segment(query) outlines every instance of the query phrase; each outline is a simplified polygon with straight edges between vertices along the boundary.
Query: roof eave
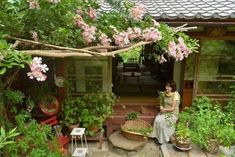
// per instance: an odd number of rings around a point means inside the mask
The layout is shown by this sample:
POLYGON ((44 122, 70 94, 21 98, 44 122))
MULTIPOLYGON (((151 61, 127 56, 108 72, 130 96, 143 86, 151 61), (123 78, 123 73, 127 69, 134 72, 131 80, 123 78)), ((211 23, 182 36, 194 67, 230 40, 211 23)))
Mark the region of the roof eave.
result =
POLYGON ((210 19, 206 20, 202 19, 173 19, 174 20, 166 19, 155 19, 159 22, 162 22, 168 24, 172 26, 177 26, 182 25, 186 23, 189 25, 187 26, 235 26, 235 19, 223 19, 225 20, 217 19, 210 19))

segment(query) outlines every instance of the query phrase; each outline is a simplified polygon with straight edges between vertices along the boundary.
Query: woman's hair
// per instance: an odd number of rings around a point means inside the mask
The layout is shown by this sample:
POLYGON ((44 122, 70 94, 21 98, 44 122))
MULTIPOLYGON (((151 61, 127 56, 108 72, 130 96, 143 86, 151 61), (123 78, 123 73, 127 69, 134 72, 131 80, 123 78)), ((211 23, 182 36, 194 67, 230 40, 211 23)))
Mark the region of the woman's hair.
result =
POLYGON ((174 81, 170 80, 171 81, 167 81, 166 84, 166 85, 171 87, 172 88, 172 92, 175 92, 176 90, 176 83, 174 81))

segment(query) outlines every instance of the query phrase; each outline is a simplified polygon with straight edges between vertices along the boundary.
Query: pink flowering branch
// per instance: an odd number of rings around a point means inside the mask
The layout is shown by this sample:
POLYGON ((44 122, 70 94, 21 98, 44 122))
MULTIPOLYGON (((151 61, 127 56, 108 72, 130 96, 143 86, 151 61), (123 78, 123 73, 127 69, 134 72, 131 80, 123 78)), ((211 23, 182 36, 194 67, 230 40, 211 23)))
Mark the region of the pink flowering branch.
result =
POLYGON ((6 38, 16 40, 23 42, 32 44, 37 45, 43 45, 43 46, 52 48, 61 50, 65 50, 76 51, 81 53, 85 53, 95 55, 99 55, 101 54, 97 52, 93 52, 86 49, 80 49, 65 47, 54 45, 50 44, 46 44, 39 42, 25 39, 19 38, 9 36, 6 38))
POLYGON ((45 81, 47 77, 45 74, 49 69, 46 64, 42 64, 42 58, 40 57, 34 57, 31 63, 29 64, 30 68, 31 71, 26 74, 28 75, 30 79, 36 79, 38 81, 45 81))
POLYGON ((64 51, 47 50, 43 50, 46 52, 42 53, 44 51, 42 50, 24 50, 25 53, 32 55, 42 56, 49 57, 58 57, 60 58, 78 56, 112 56, 118 53, 121 53, 137 47, 140 46, 150 44, 154 42, 152 41, 145 41, 147 42, 142 41, 131 45, 125 45, 124 47, 116 46, 96 46, 88 47, 80 49, 65 47, 48 44, 45 44, 38 42, 30 40, 13 37, 9 37, 7 38, 17 40, 19 41, 33 44, 38 45, 43 45, 46 47, 55 48, 53 49, 62 50, 64 51), (105 53, 90 51, 91 50, 96 50, 98 49, 119 49, 114 51, 104 52, 105 53))
MULTIPOLYGON (((48 57, 64 58, 69 57, 93 57, 94 55, 86 53, 81 53, 69 50, 24 50, 23 52, 30 55, 34 55, 48 57)), ((126 46, 125 48, 119 49, 116 48, 119 48, 116 46, 96 46, 100 49, 107 49, 111 48, 111 47, 116 49, 118 49, 117 50, 106 52, 97 53, 100 55, 98 56, 113 56, 120 53, 125 52, 132 49, 140 46, 149 44, 154 43, 149 41, 150 42, 141 41, 143 42, 139 42, 132 45, 126 46)))
MULTIPOLYGON (((125 31, 121 32, 121 34, 117 31, 114 36, 115 42, 118 46, 114 46, 110 45, 111 41, 106 35, 101 33, 102 34, 99 38, 102 45, 92 46, 84 48, 76 49, 78 48, 72 48, 59 46, 50 44, 46 44, 36 41, 24 39, 13 37, 9 37, 7 38, 17 40, 21 42, 30 43, 36 45, 42 45, 45 47, 56 49, 57 50, 35 50, 23 51, 26 53, 31 55, 35 55, 49 57, 60 57, 58 58, 81 56, 110 56, 130 50, 139 46, 150 44, 162 39, 161 34, 156 27, 158 27, 158 23, 156 21, 154 27, 145 29, 142 33, 138 28, 130 28, 125 31), (136 43, 130 44, 132 39, 142 40, 136 43), (124 41, 127 40, 129 41, 124 41)), ((182 60, 182 58, 187 57, 191 52, 186 46, 183 40, 181 38, 176 45, 173 40, 169 43, 167 53, 178 60, 182 60)), ((185 30, 194 29, 197 27, 191 27, 185 28, 185 25, 178 27, 174 28, 174 32, 185 30)), ((94 32, 96 31, 95 28, 90 27, 86 27, 83 29, 90 29, 94 32)), ((165 61, 163 57, 161 57, 162 61, 165 61)))

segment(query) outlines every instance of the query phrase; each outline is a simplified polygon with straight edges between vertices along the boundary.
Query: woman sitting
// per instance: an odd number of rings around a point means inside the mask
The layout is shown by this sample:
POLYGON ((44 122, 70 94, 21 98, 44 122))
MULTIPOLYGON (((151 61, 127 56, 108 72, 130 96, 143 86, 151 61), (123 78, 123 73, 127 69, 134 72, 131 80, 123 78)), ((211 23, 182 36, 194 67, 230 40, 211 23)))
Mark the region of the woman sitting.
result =
POLYGON ((172 126, 176 123, 177 119, 177 116, 179 112, 180 96, 178 92, 176 90, 176 85, 174 81, 167 81, 165 87, 165 92, 162 92, 160 95, 160 112, 156 117, 154 121, 153 127, 153 131, 150 136, 150 137, 157 138, 157 139, 160 144, 169 142, 171 136, 174 134, 175 130, 174 126, 172 126))

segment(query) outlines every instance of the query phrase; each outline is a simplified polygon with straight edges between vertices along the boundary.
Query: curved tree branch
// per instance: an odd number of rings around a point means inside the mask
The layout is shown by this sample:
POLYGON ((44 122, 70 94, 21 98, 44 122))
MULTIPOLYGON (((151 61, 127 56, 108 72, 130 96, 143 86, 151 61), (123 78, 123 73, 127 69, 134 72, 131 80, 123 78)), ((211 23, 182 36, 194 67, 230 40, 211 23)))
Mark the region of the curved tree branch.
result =
MULTIPOLYGON (((115 56, 113 55, 118 54, 132 49, 140 46, 155 43, 152 41, 145 41, 147 42, 142 41, 140 42, 139 42, 128 47, 121 49, 116 50, 106 53, 107 54, 109 55, 107 56, 115 56)), ((105 53, 101 53, 104 54, 105 56, 105 53)))
MULTIPOLYGON (((62 50, 24 50, 23 52, 27 54, 40 56, 49 57, 63 58, 68 57, 90 57, 94 56, 92 54, 84 53, 75 52, 68 49, 69 50, 62 50)), ((98 53, 99 54, 95 56, 114 56, 116 54, 128 51, 129 50, 140 46, 150 44, 154 42, 140 42, 138 43, 137 43, 125 48, 112 51, 108 52, 98 53)), ((105 48, 104 46, 103 48, 105 48)))
POLYGON ((76 52, 69 50, 63 50, 65 51, 61 50, 23 50, 25 51, 21 51, 27 54, 32 55, 47 57, 63 58, 68 57, 92 57, 95 56, 87 53, 82 53, 76 52))
MULTIPOLYGON (((76 57, 81 56, 85 57, 100 56, 113 56, 116 54, 124 52, 140 46, 155 43, 152 41, 141 41, 137 43, 129 45, 123 46, 125 47, 113 46, 92 46, 84 48, 79 48, 81 49, 66 47, 49 44, 44 44, 44 43, 31 40, 14 37, 9 36, 8 38, 11 39, 19 41, 33 44, 38 45, 43 45, 43 46, 55 49, 57 50, 27 50, 22 52, 25 52, 27 54, 40 56, 51 57, 61 58, 70 57, 76 57), (100 49, 105 49, 110 51, 107 52, 98 52, 96 51, 100 49)), ((198 27, 184 27, 188 25, 186 24, 183 25, 175 28, 174 27, 174 32, 185 31, 192 29, 196 29, 198 27)))
POLYGON ((52 48, 62 50, 67 50, 76 51, 82 53, 86 53, 94 55, 100 55, 100 53, 91 51, 84 49, 80 49, 65 47, 55 45, 49 44, 44 44, 40 42, 30 40, 14 37, 8 36, 7 38, 20 41, 33 44, 36 45, 41 45, 52 48))

